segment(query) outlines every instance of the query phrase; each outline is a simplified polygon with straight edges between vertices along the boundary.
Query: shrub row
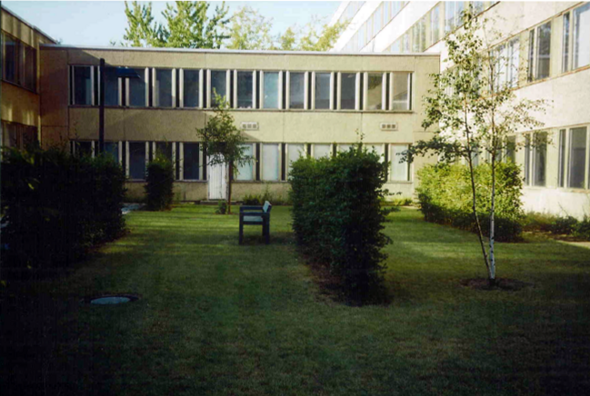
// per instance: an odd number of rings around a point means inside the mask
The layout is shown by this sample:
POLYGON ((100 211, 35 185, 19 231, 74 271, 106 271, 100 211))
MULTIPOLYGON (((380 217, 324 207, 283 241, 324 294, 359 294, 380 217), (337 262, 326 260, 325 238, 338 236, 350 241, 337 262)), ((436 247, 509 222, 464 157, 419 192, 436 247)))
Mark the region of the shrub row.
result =
POLYGON ((380 206, 380 199, 384 193, 382 187, 386 179, 387 164, 380 162, 380 157, 373 152, 369 152, 360 145, 346 152, 338 153, 335 157, 318 159, 308 158, 301 158, 294 163, 290 174, 293 221, 293 227, 298 243, 314 262, 329 266, 331 272, 340 282, 341 287, 347 298, 359 303, 372 302, 382 297, 383 262, 387 256, 380 250, 391 240, 382 232, 384 227, 385 215, 380 206))
MULTIPOLYGON (((475 232, 477 229, 472 210, 472 194, 469 167, 462 165, 437 164, 424 167, 418 173, 420 180, 420 186, 417 190, 419 203, 426 221, 450 225, 454 227, 475 232)), ((520 170, 518 166, 512 163, 498 163, 496 170, 495 232, 496 240, 510 242, 521 240, 522 228, 521 222, 523 217, 521 198, 522 181, 519 175, 520 170)), ((476 198, 478 213, 484 234, 489 237, 489 216, 491 208, 491 166, 487 164, 482 164, 475 168, 476 198)))
POLYGON ((45 268, 68 266, 83 255, 94 245, 117 238, 124 232, 125 224, 121 211, 125 192, 124 184, 125 176, 120 166, 109 156, 74 158, 58 148, 45 151, 36 149, 29 152, 5 149, 2 167, 2 208, 6 225, 1 232, 5 250, 4 255, 13 267, 45 268))
POLYGON ((590 241, 590 218, 587 217, 580 221, 571 216, 559 216, 541 213, 532 212, 526 214, 523 223, 523 228, 527 231, 535 231, 548 232, 555 235, 570 235, 578 239, 590 241))
POLYGON ((145 191, 146 189, 146 206, 148 210, 158 211, 171 209, 174 195, 173 193, 174 173, 172 161, 160 154, 148 164, 145 191))

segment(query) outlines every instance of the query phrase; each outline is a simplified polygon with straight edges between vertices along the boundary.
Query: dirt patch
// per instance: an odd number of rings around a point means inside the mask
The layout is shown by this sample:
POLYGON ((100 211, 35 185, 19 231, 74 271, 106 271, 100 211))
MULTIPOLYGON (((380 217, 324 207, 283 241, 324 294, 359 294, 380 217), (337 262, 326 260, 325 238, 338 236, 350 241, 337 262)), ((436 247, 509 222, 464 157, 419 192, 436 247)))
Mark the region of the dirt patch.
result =
POLYGON ((532 286, 534 284, 512 279, 496 279, 495 284, 491 286, 487 278, 476 278, 474 279, 468 279, 461 281, 461 284, 466 287, 476 290, 483 290, 492 291, 496 290, 505 291, 518 291, 532 286))

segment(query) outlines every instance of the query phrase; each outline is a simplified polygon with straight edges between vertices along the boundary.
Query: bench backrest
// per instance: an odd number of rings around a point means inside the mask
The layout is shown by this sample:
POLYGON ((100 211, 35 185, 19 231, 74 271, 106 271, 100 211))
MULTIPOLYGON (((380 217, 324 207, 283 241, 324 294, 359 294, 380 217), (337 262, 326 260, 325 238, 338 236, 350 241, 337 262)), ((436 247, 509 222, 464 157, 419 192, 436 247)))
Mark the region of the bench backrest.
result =
POLYGON ((272 207, 272 206, 269 201, 265 201, 264 205, 263 206, 263 212, 267 213, 271 211, 272 207))

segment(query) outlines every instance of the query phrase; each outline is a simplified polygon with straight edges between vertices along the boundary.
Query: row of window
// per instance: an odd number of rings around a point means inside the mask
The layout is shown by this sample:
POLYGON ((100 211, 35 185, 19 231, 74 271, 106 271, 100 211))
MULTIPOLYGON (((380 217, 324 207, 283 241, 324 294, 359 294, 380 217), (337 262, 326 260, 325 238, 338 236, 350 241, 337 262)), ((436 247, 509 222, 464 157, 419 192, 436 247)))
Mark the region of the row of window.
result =
MULTIPOLYGON (((173 162, 175 170, 175 179, 190 181, 207 180, 206 155, 198 143, 178 142, 105 142, 105 152, 110 154, 125 168, 127 177, 133 180, 144 180, 148 163, 159 153, 163 154, 173 162)), ((243 146, 245 155, 253 159, 239 165, 234 178, 240 181, 287 181, 292 162, 298 160, 303 154, 318 158, 334 155, 338 151, 350 150, 351 144, 303 144, 281 143, 248 143, 243 146)), ((411 166, 405 162, 400 162, 401 154, 408 149, 409 145, 405 144, 378 144, 367 146, 388 161, 391 157, 390 181, 411 181, 411 166)), ((98 148, 98 141, 71 141, 71 152, 75 155, 96 155, 98 148)))
POLYGON ((16 123, 2 121, 2 146, 21 149, 29 149, 38 146, 38 131, 37 127, 16 123))
POLYGON ((359 10, 360 10, 365 3, 366 2, 358 1, 352 1, 347 3, 347 5, 345 9, 340 17, 338 22, 340 23, 344 23, 346 21, 351 21, 359 10))
MULTIPOLYGON (((390 110, 396 111, 411 110, 412 72, 313 72, 259 71, 142 68, 134 69, 140 78, 117 78, 117 68, 105 68, 105 105, 112 106, 190 108, 210 108, 217 105, 215 93, 228 99, 232 108, 241 109, 263 109, 390 110)), ((99 95, 99 66, 71 66, 70 77, 70 105, 98 105, 99 95)))
POLYGON ((4 80, 21 86, 32 91, 36 91, 37 71, 37 52, 35 48, 28 45, 6 33, 2 31, 2 70, 3 68, 2 77, 4 80))
POLYGON ((560 130, 559 135, 559 154, 558 185, 561 187, 590 189, 590 164, 588 160, 590 159, 590 134, 586 125, 582 127, 578 127, 560 130))

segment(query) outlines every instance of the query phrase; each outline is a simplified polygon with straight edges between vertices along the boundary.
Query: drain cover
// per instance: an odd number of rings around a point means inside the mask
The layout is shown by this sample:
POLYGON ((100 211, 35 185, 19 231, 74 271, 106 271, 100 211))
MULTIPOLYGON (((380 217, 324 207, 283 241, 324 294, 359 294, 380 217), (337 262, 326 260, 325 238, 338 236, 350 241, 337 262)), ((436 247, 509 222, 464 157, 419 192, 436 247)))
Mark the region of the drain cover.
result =
POLYGON ((119 294, 115 295, 107 295, 88 297, 83 299, 83 302, 96 305, 110 305, 126 303, 134 301, 138 299, 138 296, 125 294, 119 294))

